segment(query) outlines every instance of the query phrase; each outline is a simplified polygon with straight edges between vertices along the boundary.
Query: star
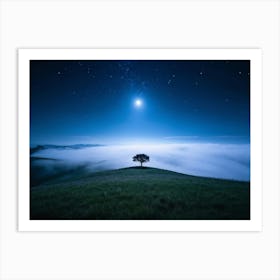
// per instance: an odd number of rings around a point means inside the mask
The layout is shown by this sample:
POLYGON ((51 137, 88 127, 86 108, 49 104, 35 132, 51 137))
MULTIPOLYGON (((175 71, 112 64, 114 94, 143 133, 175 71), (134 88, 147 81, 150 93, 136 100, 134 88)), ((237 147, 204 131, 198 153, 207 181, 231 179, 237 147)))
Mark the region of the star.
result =
POLYGON ((200 74, 201 77, 204 73, 202 71, 198 74, 200 74))
POLYGON ((243 73, 240 71, 237 73, 240 75, 243 73))

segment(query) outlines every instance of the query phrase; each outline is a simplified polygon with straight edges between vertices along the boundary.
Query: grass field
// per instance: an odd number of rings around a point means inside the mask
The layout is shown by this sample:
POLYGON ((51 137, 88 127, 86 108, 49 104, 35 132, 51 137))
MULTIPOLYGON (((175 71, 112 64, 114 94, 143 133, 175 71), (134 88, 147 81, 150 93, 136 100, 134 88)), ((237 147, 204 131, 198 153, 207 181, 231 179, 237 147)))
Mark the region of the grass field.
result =
POLYGON ((40 220, 66 220, 70 219, 81 220, 89 219, 114 220, 144 220, 182 220, 186 219, 197 220, 243 220, 250 219, 250 182, 244 182, 191 176, 164 170, 152 168, 141 168, 134 167, 122 169, 92 173, 90 176, 60 180, 56 180, 31 188, 30 197, 30 218, 40 220))

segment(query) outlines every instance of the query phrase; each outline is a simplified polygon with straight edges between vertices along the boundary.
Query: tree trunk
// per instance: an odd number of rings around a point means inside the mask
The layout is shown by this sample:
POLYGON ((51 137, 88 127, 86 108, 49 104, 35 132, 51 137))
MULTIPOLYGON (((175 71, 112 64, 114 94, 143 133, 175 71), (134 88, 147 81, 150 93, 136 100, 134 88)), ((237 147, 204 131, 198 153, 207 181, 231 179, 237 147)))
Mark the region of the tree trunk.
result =
POLYGON ((142 161, 141 163, 141 169, 142 167, 142 161))

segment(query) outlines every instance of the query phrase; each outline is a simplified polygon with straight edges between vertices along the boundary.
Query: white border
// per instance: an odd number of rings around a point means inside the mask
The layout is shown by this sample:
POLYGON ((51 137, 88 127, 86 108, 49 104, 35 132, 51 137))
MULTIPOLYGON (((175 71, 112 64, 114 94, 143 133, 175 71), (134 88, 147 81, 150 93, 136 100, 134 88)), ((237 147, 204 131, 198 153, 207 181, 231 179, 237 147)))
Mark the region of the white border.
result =
POLYGON ((262 227, 262 93, 262 81, 261 49, 18 49, 18 73, 19 81, 18 85, 19 103, 19 117, 18 121, 19 137, 18 141, 19 145, 18 168, 19 166, 18 187, 19 202, 18 209, 18 230, 21 231, 261 231, 262 227), (29 125, 29 60, 47 60, 131 60, 135 59, 176 60, 251 60, 251 96, 251 220, 228 220, 224 221, 210 220, 176 220, 172 221, 162 220, 157 221, 137 220, 130 221, 86 220, 78 220, 41 221, 29 219, 29 125))

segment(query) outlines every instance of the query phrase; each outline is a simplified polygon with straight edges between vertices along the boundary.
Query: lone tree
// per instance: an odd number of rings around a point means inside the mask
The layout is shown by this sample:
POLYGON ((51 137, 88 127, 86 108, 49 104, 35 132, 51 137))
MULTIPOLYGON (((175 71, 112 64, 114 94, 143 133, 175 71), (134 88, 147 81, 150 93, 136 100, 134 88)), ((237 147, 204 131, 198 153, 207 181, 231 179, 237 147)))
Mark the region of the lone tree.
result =
POLYGON ((145 162, 149 162, 149 156, 148 156, 144 154, 138 154, 133 157, 133 161, 137 161, 141 163, 141 167, 142 169, 142 164, 145 162))

